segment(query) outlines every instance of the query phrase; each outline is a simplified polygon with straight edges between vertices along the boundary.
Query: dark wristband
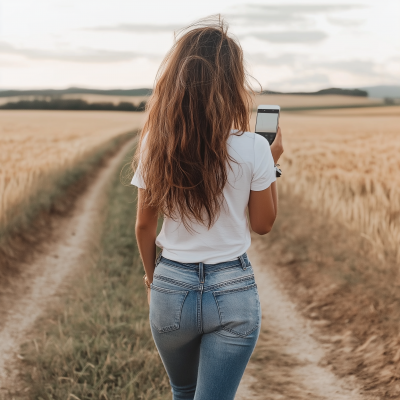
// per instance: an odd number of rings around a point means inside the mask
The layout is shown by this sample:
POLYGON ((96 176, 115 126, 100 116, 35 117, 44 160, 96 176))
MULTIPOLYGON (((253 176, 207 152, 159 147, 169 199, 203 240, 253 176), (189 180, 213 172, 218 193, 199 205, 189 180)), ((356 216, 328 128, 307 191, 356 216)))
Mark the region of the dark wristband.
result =
POLYGON ((282 171, 279 167, 281 166, 278 164, 274 164, 275 169, 276 173, 276 177, 278 178, 282 175, 282 171))

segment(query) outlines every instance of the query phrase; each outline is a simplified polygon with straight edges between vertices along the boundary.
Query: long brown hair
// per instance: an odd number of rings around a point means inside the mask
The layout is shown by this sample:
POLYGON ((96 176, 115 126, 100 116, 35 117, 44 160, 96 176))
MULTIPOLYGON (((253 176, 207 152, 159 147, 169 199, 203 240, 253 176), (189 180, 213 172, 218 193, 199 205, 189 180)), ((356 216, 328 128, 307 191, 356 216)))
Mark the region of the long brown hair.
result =
POLYGON ((133 164, 134 168, 140 163, 141 172, 146 188, 144 192, 144 205, 157 208, 158 212, 176 220, 181 220, 185 226, 190 229, 190 221, 196 221, 210 228, 218 217, 223 200, 223 189, 227 181, 227 169, 231 160, 227 148, 227 141, 233 127, 239 135, 249 130, 249 120, 251 101, 249 94, 250 88, 243 62, 243 53, 240 44, 227 34, 227 25, 218 17, 216 23, 209 19, 200 21, 183 30, 176 36, 174 45, 163 61, 158 73, 153 94, 147 105, 148 117, 143 129, 133 164))

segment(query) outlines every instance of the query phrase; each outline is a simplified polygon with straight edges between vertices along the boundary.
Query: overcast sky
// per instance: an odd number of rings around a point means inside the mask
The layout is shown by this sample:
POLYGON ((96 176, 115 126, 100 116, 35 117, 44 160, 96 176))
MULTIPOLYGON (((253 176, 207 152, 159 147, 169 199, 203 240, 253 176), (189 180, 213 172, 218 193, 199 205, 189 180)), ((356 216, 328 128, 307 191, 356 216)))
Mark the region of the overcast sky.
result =
POLYGON ((199 0, 79 0, 0 0, 0 89, 13 88, 63 88, 74 86, 101 88, 129 88, 152 87, 159 64, 173 42, 173 32, 195 20, 212 14, 221 13, 230 26, 230 32, 238 37, 244 50, 248 70, 266 89, 286 91, 313 90, 329 87, 356 87, 380 84, 400 84, 400 0, 356 0, 349 2, 334 1, 260 0, 199 0))

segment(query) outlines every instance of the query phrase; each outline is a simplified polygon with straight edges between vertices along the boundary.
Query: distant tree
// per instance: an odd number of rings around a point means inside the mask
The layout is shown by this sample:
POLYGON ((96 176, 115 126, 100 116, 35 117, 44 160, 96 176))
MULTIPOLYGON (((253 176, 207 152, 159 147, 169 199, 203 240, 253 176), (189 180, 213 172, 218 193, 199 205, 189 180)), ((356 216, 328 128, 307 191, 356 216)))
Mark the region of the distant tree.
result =
POLYGON ((152 89, 147 88, 135 89, 115 89, 107 90, 91 89, 71 87, 67 89, 27 90, 0 90, 0 97, 21 96, 61 96, 67 94, 91 94, 102 95, 125 96, 150 96, 152 93, 152 89))
POLYGON ((389 105, 393 105, 395 104, 395 100, 392 98, 384 98, 384 104, 389 105))
POLYGON ((76 110, 121 111, 128 111, 132 112, 143 111, 147 103, 143 101, 138 105, 128 102, 121 102, 117 105, 110 102, 89 103, 80 99, 71 99, 53 98, 50 100, 41 100, 37 99, 33 100, 22 100, 15 102, 6 103, 0 106, 0 109, 17 110, 76 110))

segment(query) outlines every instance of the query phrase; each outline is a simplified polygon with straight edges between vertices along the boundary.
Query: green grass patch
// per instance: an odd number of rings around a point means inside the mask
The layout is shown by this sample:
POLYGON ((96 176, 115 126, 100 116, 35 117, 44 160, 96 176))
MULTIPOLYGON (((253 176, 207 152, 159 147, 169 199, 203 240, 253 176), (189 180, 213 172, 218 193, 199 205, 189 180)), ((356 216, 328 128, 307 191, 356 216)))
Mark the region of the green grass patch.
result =
POLYGON ((30 398, 41 400, 61 399, 166 399, 171 397, 170 386, 161 361, 152 339, 148 319, 148 308, 145 289, 142 282, 143 269, 140 262, 134 231, 136 209, 134 199, 136 199, 135 189, 120 184, 117 170, 109 194, 109 203, 101 246, 94 266, 88 268, 87 272, 75 277, 73 284, 68 287, 68 291, 42 320, 37 323, 35 337, 24 345, 21 353, 23 357, 21 377, 30 398))
POLYGON ((57 171, 53 173, 49 172, 48 176, 42 178, 43 181, 39 183, 35 193, 10 210, 6 212, 10 215, 6 226, 0 225, 0 238, 7 236, 22 228, 26 228, 39 213, 49 211, 58 200, 62 198, 67 189, 94 170, 104 159, 108 154, 112 154, 124 143, 137 134, 138 131, 121 134, 111 139, 105 143, 97 147, 92 153, 88 154, 77 163, 71 167, 64 170, 57 171))
POLYGON ((63 215, 69 212, 75 200, 94 177, 100 166, 106 159, 117 151, 125 143, 138 133, 135 131, 131 131, 117 136, 95 148, 91 153, 87 154, 73 165, 60 170, 51 171, 40 179, 36 184, 35 192, 23 199, 7 212, 6 216, 0 223, 0 283, 7 283, 8 274, 18 274, 18 262, 23 261, 28 252, 29 247, 36 246, 42 241, 46 241, 51 231, 51 215, 63 215))

